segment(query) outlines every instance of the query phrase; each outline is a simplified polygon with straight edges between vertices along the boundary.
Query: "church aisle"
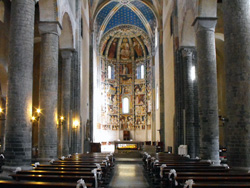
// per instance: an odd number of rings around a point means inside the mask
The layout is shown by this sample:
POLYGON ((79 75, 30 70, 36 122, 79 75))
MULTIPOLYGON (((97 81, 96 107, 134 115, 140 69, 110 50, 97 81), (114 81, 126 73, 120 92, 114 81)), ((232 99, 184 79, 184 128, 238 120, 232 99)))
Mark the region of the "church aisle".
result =
POLYGON ((144 170, 142 164, 138 163, 134 164, 132 163, 128 164, 122 163, 118 163, 120 164, 116 164, 113 177, 108 187, 109 188, 148 188, 150 187, 143 173, 144 170))

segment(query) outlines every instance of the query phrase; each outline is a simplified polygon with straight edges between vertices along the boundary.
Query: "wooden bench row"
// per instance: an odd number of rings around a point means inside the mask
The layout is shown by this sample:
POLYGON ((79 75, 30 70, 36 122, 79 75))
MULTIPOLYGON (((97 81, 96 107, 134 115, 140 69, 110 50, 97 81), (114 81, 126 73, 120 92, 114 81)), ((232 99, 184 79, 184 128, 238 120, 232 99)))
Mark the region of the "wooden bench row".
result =
POLYGON ((105 155, 92 154, 94 155, 88 154, 88 157, 84 158, 84 155, 78 155, 74 155, 67 159, 54 161, 50 164, 40 164, 38 163, 32 164, 33 170, 18 171, 14 174, 9 175, 16 181, 4 181, 0 182, 0 187, 36 187, 76 187, 78 180, 83 179, 88 187, 96 187, 96 185, 101 186, 108 180, 109 174, 112 169, 114 159, 105 155), (93 171, 94 170, 96 173, 96 177, 93 171), (103 163, 104 159, 106 161, 103 163))
POLYGON ((168 154, 161 154, 161 156, 157 158, 153 158, 146 154, 143 159, 145 170, 149 179, 154 187, 171 187, 169 188, 178 187, 189 187, 188 184, 192 184, 192 187, 248 187, 250 184, 250 173, 239 173, 231 172, 229 166, 214 166, 211 163, 198 160, 191 160, 185 157, 168 154))

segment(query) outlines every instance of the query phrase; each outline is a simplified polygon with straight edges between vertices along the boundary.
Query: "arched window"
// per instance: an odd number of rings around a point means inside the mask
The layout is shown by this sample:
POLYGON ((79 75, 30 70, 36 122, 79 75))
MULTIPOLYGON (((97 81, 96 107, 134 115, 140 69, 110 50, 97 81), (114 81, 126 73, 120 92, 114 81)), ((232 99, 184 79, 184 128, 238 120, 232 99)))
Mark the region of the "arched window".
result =
POLYGON ((144 65, 141 65, 141 79, 144 79, 144 65))
POLYGON ((122 110, 123 114, 128 114, 129 112, 129 98, 128 97, 124 97, 122 101, 122 110))
POLYGON ((114 67, 110 65, 108 67, 108 79, 115 79, 115 76, 114 67))
POLYGON ((112 69, 112 68, 109 64, 108 69, 108 79, 111 79, 112 69))
POLYGON ((138 66, 137 67, 137 79, 144 79, 145 77, 145 68, 143 64, 138 66))

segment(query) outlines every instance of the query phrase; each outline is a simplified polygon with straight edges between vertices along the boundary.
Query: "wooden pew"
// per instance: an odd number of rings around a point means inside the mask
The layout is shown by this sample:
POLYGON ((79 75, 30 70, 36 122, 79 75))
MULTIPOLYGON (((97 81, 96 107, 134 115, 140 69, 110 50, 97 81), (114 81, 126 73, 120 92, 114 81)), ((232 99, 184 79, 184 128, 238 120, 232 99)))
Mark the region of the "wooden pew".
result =
POLYGON ((25 180, 36 181, 43 182, 41 181, 48 182, 76 182, 80 179, 82 179, 87 183, 92 183, 93 185, 95 184, 95 180, 94 176, 79 176, 61 175, 45 175, 23 174, 12 174, 10 175, 14 180, 18 181, 25 180))
POLYGON ((79 176, 93 176, 93 173, 90 171, 55 171, 39 170, 29 170, 25 171, 20 171, 15 174, 26 174, 43 175, 70 175, 74 176, 72 175, 79 176))
MULTIPOLYGON (((22 181, 10 181, 0 180, 0 187, 3 188, 75 188, 77 184, 75 181, 75 183, 61 182, 40 182, 22 181)), ((91 183, 86 183, 86 186, 89 187, 93 187, 93 184, 91 183)))
POLYGON ((243 183, 245 184, 234 182, 223 182, 217 183, 206 182, 202 183, 194 183, 192 186, 192 187, 199 188, 207 187, 212 188, 212 187, 216 188, 220 187, 218 188, 229 188, 234 187, 232 188, 244 187, 248 187, 248 188, 250 187, 250 183, 243 183))
MULTIPOLYGON (((41 164, 36 166, 39 167, 53 168, 57 167, 58 168, 96 168, 96 164, 90 164, 76 165, 70 164, 72 165, 66 164, 41 164)), ((101 168, 105 168, 105 164, 101 164, 101 168)), ((34 166, 36 165, 33 164, 31 165, 35 168, 34 166)))
MULTIPOLYGON (((248 185, 249 187, 250 183, 250 176, 226 176, 228 175, 220 176, 216 176, 216 172, 213 176, 188 176, 178 177, 178 176, 170 182, 171 188, 180 188, 184 186, 186 181, 190 179, 192 179, 197 186, 199 183, 199 186, 204 185, 202 186, 206 185, 210 187, 212 183, 214 186, 217 185, 219 187, 218 185, 225 186, 225 184, 232 184, 234 188, 236 185, 240 187, 243 186, 248 185), (178 183, 178 185, 175 185, 175 179, 178 183)), ((192 187, 194 185, 193 183, 192 187)))
POLYGON ((97 167, 89 168, 68 168, 52 167, 35 167, 32 169, 36 170, 40 170, 51 171, 80 171, 78 172, 85 171, 90 171, 94 169, 95 168, 97 167))
MULTIPOLYGON (((15 174, 10 175, 12 178, 20 183, 27 180, 32 181, 36 181, 48 183, 52 183, 55 182, 55 186, 58 186, 58 182, 66 182, 71 183, 72 181, 71 187, 75 182, 74 187, 76 187, 76 183, 79 179, 83 179, 87 183, 92 186, 95 186, 95 178, 92 170, 97 168, 96 164, 100 164, 103 173, 102 176, 105 181, 105 176, 110 168, 110 167, 105 164, 101 164, 104 160, 107 161, 111 161, 110 156, 107 160, 107 155, 93 154, 88 154, 88 156, 81 155, 77 154, 79 155, 74 155, 70 158, 66 158, 63 160, 52 161, 54 162, 50 164, 32 164, 34 170, 23 171, 19 171, 15 174)), ((103 181, 98 179, 98 186, 102 185, 103 181)), ((9 183, 5 182, 7 187, 13 185, 7 185, 9 183)), ((26 183, 22 183, 24 188, 26 183)), ((12 184, 17 186, 17 183, 12 184)), ((0 187, 2 187, 0 182, 0 187)), ((32 187, 33 185, 29 185, 32 187)), ((69 185, 64 185, 67 186, 69 185)))
POLYGON ((2 167, 4 164, 4 156, 1 152, 0 155, 0 174, 2 171, 2 167))

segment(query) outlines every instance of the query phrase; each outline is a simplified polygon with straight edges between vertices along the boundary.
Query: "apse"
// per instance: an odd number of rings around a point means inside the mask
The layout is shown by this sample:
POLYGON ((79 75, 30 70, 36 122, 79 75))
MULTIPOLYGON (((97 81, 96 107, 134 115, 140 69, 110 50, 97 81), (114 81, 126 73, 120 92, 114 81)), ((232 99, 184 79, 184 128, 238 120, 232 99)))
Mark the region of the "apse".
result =
POLYGON ((149 6, 141 1, 125 0, 127 1, 112 1, 106 4, 98 13, 95 21, 96 35, 96 67, 94 78, 95 82, 94 87, 94 111, 93 136, 94 142, 110 142, 119 140, 142 141, 146 141, 151 140, 152 134, 152 117, 153 89, 152 69, 154 45, 154 33, 156 25, 155 15, 149 6))

